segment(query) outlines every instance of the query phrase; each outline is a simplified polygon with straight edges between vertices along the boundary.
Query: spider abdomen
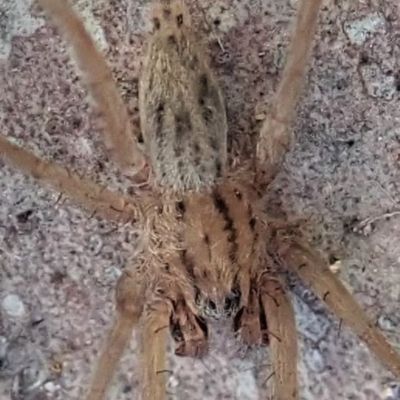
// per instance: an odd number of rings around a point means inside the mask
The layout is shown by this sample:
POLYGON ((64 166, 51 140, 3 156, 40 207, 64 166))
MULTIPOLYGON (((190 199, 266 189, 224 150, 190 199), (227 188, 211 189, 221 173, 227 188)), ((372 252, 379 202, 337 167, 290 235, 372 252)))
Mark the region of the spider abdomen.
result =
POLYGON ((204 52, 189 27, 189 17, 180 1, 174 1, 170 4, 160 4, 155 8, 153 20, 154 24, 154 32, 149 41, 141 76, 139 94, 141 125, 147 152, 151 162, 156 181, 161 186, 179 191, 198 190, 215 185, 218 179, 222 176, 226 160, 226 147, 227 125, 224 101, 217 83, 208 65, 204 52))

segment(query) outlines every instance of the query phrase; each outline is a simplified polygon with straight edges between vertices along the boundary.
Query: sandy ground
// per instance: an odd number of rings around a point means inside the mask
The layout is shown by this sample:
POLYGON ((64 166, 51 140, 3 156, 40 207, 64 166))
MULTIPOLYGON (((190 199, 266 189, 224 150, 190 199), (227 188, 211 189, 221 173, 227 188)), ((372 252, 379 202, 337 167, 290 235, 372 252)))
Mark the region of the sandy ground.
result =
MULTIPOLYGON (((327 1, 323 9, 315 54, 296 123, 297 142, 274 186, 285 208, 315 224, 315 242, 332 260, 341 259, 341 276, 371 317, 400 351, 400 127, 400 56, 400 7, 395 0, 327 1)), ((67 202, 55 202, 58 196, 0 163, 0 400, 80 399, 112 315, 114 285, 135 242, 135 235, 126 227, 120 227, 89 217, 67 202)), ((104 156, 95 116, 90 112, 85 95, 63 42, 30 0, 0 0, 0 112, 1 132, 44 158, 65 164, 110 187, 127 191, 127 185, 104 156)), ((295 0, 204 0, 189 2, 208 40, 213 62, 227 98, 232 142, 246 134, 251 139, 263 117, 263 105, 269 100, 278 81, 288 39, 288 25, 294 14, 295 0)), ((301 399, 393 400, 400 398, 400 384, 378 364, 359 340, 327 312, 305 287, 297 286, 291 295, 296 308, 300 347, 301 399)), ((235 343, 218 334, 225 326, 215 329, 214 351, 204 362, 171 358, 168 388, 171 399, 230 399, 253 400, 265 397, 266 378, 271 371, 263 350, 238 352, 235 343)), ((137 80, 140 50, 147 27, 148 0, 80 0, 74 2, 112 67, 133 119, 137 123, 137 80)), ((138 371, 136 345, 134 339, 116 377, 109 400, 138 398, 138 371)))

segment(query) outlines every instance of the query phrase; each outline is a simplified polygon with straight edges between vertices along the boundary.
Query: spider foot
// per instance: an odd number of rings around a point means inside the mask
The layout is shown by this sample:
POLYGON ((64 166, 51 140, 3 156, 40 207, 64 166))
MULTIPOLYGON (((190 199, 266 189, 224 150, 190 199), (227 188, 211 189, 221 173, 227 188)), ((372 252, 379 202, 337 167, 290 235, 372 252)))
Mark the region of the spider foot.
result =
POLYGON ((193 313, 185 303, 185 302, 181 300, 175 306, 173 315, 171 317, 171 329, 173 338, 176 343, 175 353, 177 356, 202 358, 208 352, 208 329, 206 323, 203 318, 193 313))
POLYGON ((236 315, 234 319, 234 332, 239 335, 245 344, 250 346, 255 345, 268 345, 269 342, 266 318, 264 309, 260 301, 260 295, 257 289, 253 288, 250 291, 247 305, 241 308, 236 315))

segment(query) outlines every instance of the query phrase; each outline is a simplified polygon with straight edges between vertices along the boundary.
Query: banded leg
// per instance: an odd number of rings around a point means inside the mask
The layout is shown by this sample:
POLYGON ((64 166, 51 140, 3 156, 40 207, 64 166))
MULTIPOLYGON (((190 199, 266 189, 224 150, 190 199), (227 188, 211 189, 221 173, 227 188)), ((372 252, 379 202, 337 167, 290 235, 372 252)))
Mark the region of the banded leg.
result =
POLYGON ((268 183, 273 179, 277 172, 290 145, 291 135, 290 128, 306 74, 309 62, 312 45, 318 19, 318 15, 322 0, 299 0, 296 21, 292 36, 291 43, 289 48, 287 60, 277 92, 267 116, 261 128, 258 141, 256 154, 260 176, 263 182, 268 183))
POLYGON ((384 366, 390 370, 397 378, 400 378, 400 356, 388 342, 384 335, 379 330, 366 314, 346 288, 341 282, 339 278, 332 273, 328 266, 317 253, 312 251, 300 243, 294 243, 286 250, 282 256, 287 266, 297 273, 302 280, 314 291, 319 298, 325 302, 331 312, 353 331, 367 346, 370 350, 384 366))
POLYGON ((263 275, 261 285, 261 301, 265 312, 268 328, 268 335, 271 352, 271 359, 273 367, 273 394, 271 398, 275 400, 298 400, 297 355, 297 335, 294 310, 281 282, 271 276, 263 275))
POLYGON ((22 172, 48 185, 60 193, 65 194, 72 200, 85 208, 90 212, 99 214, 108 219, 125 222, 133 222, 139 220, 142 216, 141 197, 137 200, 131 199, 119 194, 103 188, 92 181, 79 177, 79 175, 55 164, 45 162, 33 154, 13 144, 8 140, 0 136, 0 158, 7 162, 22 172))
POLYGON ((83 24, 66 0, 39 0, 39 3, 43 8, 53 19, 56 25, 63 33, 68 43, 72 47, 76 61, 88 88, 89 93, 102 114, 106 126, 105 133, 105 145, 113 157, 126 172, 135 173, 141 170, 145 164, 145 158, 139 147, 137 139, 130 122, 127 110, 119 93, 110 70, 101 54, 98 50, 93 40, 85 29, 83 24))

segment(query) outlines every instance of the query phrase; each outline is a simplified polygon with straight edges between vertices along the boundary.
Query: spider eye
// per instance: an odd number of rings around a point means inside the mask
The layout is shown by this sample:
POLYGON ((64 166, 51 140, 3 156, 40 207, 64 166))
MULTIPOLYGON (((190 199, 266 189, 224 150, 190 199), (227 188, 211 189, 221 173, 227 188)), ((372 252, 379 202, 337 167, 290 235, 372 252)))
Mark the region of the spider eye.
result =
POLYGON ((232 298, 228 297, 225 300, 224 309, 227 314, 230 315, 233 307, 233 303, 234 303, 232 298))
POLYGON ((216 311, 217 307, 215 302, 211 300, 208 300, 207 303, 206 307, 210 310, 212 311, 216 311))

